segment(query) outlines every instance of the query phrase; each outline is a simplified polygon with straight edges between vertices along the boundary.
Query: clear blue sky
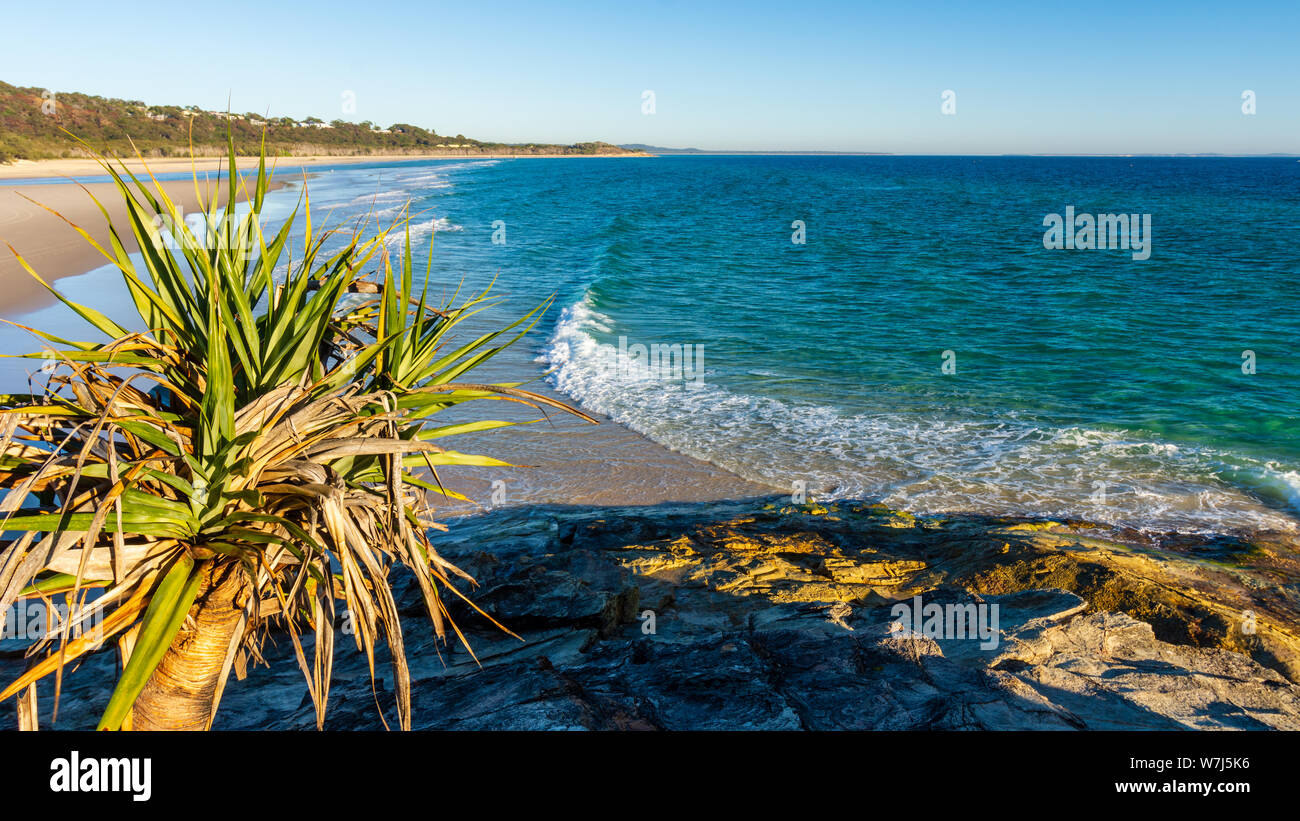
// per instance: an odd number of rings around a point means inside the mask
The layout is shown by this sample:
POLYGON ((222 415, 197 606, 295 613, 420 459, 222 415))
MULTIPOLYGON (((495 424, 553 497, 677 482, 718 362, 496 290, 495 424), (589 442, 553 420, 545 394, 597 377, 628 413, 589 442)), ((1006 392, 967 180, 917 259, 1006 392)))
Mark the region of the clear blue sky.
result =
POLYGON ((855 150, 924 153, 1300 152, 1300 3, 1105 2, 1062 4, 996 2, 937 3, 795 2, 764 3, 650 2, 555 3, 495 2, 319 2, 155 4, 132 14, 128 5, 75 2, 4 9, 0 79, 22 85, 224 110, 229 94, 234 111, 414 124, 484 139, 565 143, 588 139, 721 149, 855 150), (957 115, 941 115, 941 91, 956 91, 957 115), (1257 114, 1243 116, 1241 94, 1248 88, 1256 93, 1257 114), (655 115, 642 114, 642 91, 655 91, 655 115), (344 91, 356 93, 356 114, 341 112, 344 91))

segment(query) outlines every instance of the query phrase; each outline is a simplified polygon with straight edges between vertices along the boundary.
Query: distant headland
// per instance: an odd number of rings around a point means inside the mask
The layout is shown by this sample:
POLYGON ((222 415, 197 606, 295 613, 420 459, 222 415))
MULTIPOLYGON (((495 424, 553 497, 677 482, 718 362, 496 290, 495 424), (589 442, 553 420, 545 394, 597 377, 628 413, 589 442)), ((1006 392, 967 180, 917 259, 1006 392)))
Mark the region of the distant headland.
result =
POLYGON ((138 151, 146 157, 184 157, 195 156, 218 156, 225 153, 228 133, 234 138, 237 154, 256 155, 264 136, 269 156, 354 156, 358 155, 411 156, 548 155, 601 156, 642 155, 646 153, 598 141, 570 144, 506 144, 469 138, 460 133, 450 137, 409 123, 394 123, 385 127, 371 122, 324 121, 313 116, 301 120, 248 113, 209 111, 196 106, 148 105, 142 102, 70 92, 54 92, 36 87, 18 87, 0 81, 0 162, 83 157, 87 153, 69 136, 70 132, 100 151, 129 156, 138 151))

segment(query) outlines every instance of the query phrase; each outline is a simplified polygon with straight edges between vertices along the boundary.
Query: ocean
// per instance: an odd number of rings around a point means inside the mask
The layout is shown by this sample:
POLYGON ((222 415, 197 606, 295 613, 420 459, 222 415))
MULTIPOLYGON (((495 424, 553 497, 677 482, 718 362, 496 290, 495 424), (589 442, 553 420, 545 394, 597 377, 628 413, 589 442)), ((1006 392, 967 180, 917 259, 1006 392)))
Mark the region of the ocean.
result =
MULTIPOLYGON (((654 158, 438 161, 323 169, 308 181, 315 221, 394 220, 410 202, 412 234, 420 264, 432 248, 431 294, 444 295, 493 283, 503 302, 486 319, 511 319, 554 297, 552 306, 518 347, 494 362, 483 378, 531 381, 660 445, 763 488, 816 500, 863 498, 922 513, 969 512, 1082 519, 1151 532, 1220 533, 1297 528, 1300 505, 1300 168, 1295 159, 813 156, 669 156, 654 158), (1045 247, 1051 215, 1126 215, 1149 230, 1125 235, 1132 247, 1092 248, 1045 247)), ((513 504, 581 499, 581 476, 525 482, 513 504)), ((107 308, 124 305, 103 271, 59 282, 69 294, 107 308)), ((692 475, 676 472, 673 457, 639 480, 689 496, 692 475)), ((577 439, 530 431, 527 442, 562 463, 577 439)), ((271 194, 269 215, 283 220, 297 201, 300 186, 271 194)), ((621 430, 605 434, 605 449, 635 447, 621 430)), ((0 334, 4 350, 33 347, 8 330, 0 334)), ((19 321, 65 323, 51 307, 19 321)), ((10 363, 0 376, 11 387, 18 374, 10 363)))

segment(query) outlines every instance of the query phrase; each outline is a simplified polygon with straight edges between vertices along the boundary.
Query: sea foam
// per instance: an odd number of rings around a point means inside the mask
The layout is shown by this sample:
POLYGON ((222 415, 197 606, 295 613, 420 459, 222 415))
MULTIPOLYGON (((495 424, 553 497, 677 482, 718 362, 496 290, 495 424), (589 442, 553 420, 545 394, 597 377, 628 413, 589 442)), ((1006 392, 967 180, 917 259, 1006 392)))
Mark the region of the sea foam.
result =
POLYGON ((706 369, 702 382, 690 386, 623 378, 607 359, 615 350, 597 337, 616 332, 616 321, 596 308, 590 294, 564 309, 538 362, 549 366, 549 383, 590 410, 600 413, 668 447, 787 493, 799 482, 818 499, 869 498, 919 513, 977 512, 1000 515, 1076 518, 1149 532, 1220 533, 1227 531, 1298 530, 1293 508, 1300 499, 1300 474, 1280 470, 1275 464, 1223 451, 1140 438, 1128 431, 1043 425, 1020 413, 1003 413, 996 419, 978 414, 848 413, 835 407, 732 392, 712 382, 706 369))

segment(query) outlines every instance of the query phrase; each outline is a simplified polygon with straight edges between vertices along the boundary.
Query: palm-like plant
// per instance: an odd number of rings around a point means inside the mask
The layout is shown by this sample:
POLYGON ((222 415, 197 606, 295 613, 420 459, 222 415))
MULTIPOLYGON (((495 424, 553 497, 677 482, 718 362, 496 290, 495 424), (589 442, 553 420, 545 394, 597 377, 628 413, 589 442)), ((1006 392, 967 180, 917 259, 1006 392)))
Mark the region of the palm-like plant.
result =
POLYGON ((322 725, 332 667, 336 598, 351 612, 356 643, 374 671, 376 645, 383 639, 391 652, 399 723, 410 727, 410 681, 389 573, 399 563, 413 572, 438 637, 457 630, 443 601, 452 576, 469 577, 439 556, 427 533, 436 527, 425 498, 445 493, 437 471, 445 465, 505 465, 500 460, 450 450, 437 443, 450 436, 513 424, 493 419, 434 425, 437 412, 485 397, 576 411, 516 385, 464 382, 464 375, 526 332, 542 308, 505 327, 455 345, 449 331, 491 303, 486 293, 435 307, 413 281, 409 225, 398 264, 388 252, 389 230, 313 233, 309 197, 303 210, 306 234, 297 260, 289 250, 293 217, 272 236, 262 234, 260 216, 270 180, 263 153, 251 190, 237 174, 231 145, 227 206, 206 206, 207 230, 192 231, 163 190, 96 154, 127 206, 128 228, 141 250, 143 267, 134 264, 110 220, 111 248, 94 245, 121 272, 144 330, 137 332, 46 287, 108 340, 76 343, 30 327, 50 347, 36 355, 54 366, 33 393, 0 396, 0 530, 16 537, 0 551, 0 620, 18 598, 64 596, 72 614, 30 650, 28 671, 0 693, 0 700, 18 694, 20 726, 36 726, 36 680, 54 674, 56 707, 63 669, 89 653, 117 644, 121 670, 99 728, 210 728, 229 672, 261 659, 259 648, 268 628, 287 629, 322 725), (360 277, 372 260, 380 273, 373 283, 360 277), (303 632, 315 633, 311 659, 304 648, 303 632), (242 189, 249 207, 241 218, 235 204, 242 189))

